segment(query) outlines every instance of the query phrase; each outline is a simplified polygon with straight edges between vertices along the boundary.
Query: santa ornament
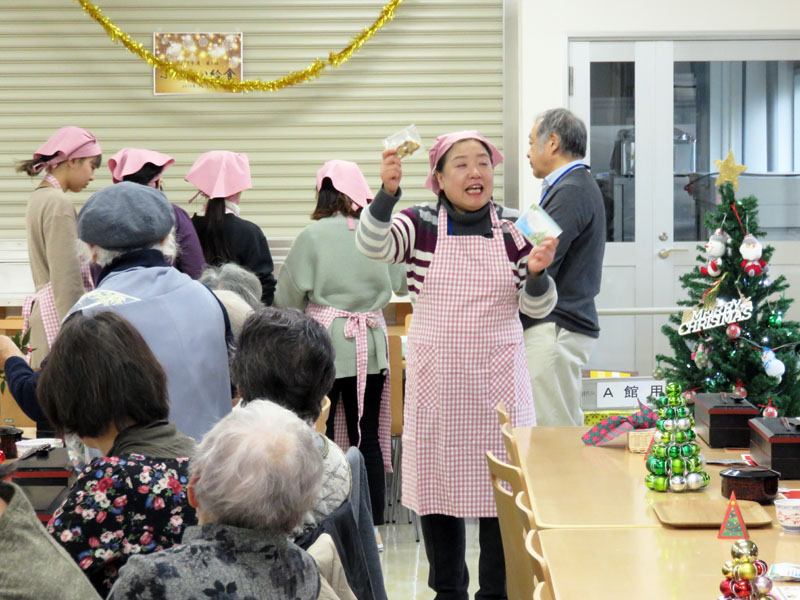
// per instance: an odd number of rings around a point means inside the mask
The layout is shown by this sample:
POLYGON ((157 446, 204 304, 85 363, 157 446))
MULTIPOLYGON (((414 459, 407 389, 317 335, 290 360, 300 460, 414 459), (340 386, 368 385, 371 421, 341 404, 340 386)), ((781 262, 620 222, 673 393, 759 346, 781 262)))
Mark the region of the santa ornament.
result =
POLYGON ((701 274, 715 278, 721 275, 722 260, 721 257, 725 254, 728 241, 728 236, 721 229, 717 229, 710 237, 708 242, 705 246, 709 259, 706 265, 700 268, 701 274))
POLYGON ((753 234, 748 234, 744 236, 742 243, 739 248, 740 253, 742 257, 741 267, 749 277, 757 276, 763 274, 767 265, 766 261, 761 260, 763 249, 762 245, 753 234))

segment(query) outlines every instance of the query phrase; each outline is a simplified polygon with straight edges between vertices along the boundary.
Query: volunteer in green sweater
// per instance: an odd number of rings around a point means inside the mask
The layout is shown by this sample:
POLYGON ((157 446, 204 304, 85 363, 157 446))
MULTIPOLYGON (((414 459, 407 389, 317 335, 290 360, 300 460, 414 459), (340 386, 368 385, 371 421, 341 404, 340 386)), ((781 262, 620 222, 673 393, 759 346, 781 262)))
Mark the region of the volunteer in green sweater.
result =
POLYGON ((331 159, 317 172, 317 205, 311 217, 314 222, 299 233, 280 271, 274 305, 302 309, 326 327, 332 339, 335 352, 336 380, 330 393, 331 407, 326 434, 342 446, 357 445, 364 456, 368 477, 374 525, 383 524, 385 493, 384 472, 390 471, 390 413, 387 332, 381 309, 389 303, 393 292, 406 294, 406 280, 403 266, 380 263, 366 258, 355 247, 356 219, 373 196, 368 184, 356 163, 331 159), (340 400, 344 408, 344 419, 335 412, 340 400))

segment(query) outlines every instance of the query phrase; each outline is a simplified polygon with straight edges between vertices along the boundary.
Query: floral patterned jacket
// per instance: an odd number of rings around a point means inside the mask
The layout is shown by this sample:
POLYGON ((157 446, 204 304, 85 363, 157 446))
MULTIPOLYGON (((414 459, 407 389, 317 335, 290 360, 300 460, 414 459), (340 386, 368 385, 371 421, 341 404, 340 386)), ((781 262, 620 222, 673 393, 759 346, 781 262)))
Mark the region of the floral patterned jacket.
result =
POLYGON ((48 532, 57 539, 84 571, 101 596, 106 596, 117 577, 119 568, 133 555, 151 553, 180 543, 184 528, 197 523, 194 509, 189 506, 185 489, 188 482, 188 458, 153 459, 136 454, 95 458, 77 479, 63 505, 57 509, 47 527, 48 532))
POLYGON ((287 539, 286 534, 278 534, 209 522, 201 526, 187 528, 182 544, 166 550, 146 556, 133 557, 122 570, 107 600, 194 600, 200 598, 222 600, 317 600, 320 590, 320 575, 316 562, 309 554, 287 539))

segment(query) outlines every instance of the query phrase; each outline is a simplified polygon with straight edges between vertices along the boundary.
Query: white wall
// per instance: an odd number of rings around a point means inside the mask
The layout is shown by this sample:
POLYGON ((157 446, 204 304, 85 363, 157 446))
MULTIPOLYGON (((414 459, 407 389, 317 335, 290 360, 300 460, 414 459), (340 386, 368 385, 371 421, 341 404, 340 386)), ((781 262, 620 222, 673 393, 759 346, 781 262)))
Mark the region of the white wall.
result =
MULTIPOLYGON (((672 39, 690 36, 698 36, 725 39, 779 35, 800 37, 800 30, 788 31, 787 26, 800 24, 800 0, 763 0, 757 3, 750 0, 676 0, 656 2, 640 0, 573 0, 569 3, 538 0, 505 0, 518 6, 519 15, 517 35, 520 48, 519 72, 518 76, 520 95, 518 121, 521 132, 518 144, 520 204, 539 196, 539 183, 524 165, 528 132, 537 114, 550 108, 567 105, 567 41, 569 37, 604 37, 621 39, 639 37, 666 37, 672 39)), ((510 145, 507 140, 508 155, 511 159, 510 145)))

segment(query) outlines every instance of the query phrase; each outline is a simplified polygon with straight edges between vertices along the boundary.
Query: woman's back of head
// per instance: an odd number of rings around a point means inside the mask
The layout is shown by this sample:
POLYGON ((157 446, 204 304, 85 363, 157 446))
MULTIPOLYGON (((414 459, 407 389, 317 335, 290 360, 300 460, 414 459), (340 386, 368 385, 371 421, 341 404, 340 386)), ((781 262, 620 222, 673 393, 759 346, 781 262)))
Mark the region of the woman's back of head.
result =
POLYGON ((37 398, 43 411, 56 430, 63 433, 74 433, 80 437, 96 437, 106 432, 112 424, 120 431, 133 424, 145 424, 168 418, 169 410, 165 373, 145 341, 133 325, 116 313, 108 311, 87 315, 77 311, 63 325, 42 371, 37 388, 37 398))

